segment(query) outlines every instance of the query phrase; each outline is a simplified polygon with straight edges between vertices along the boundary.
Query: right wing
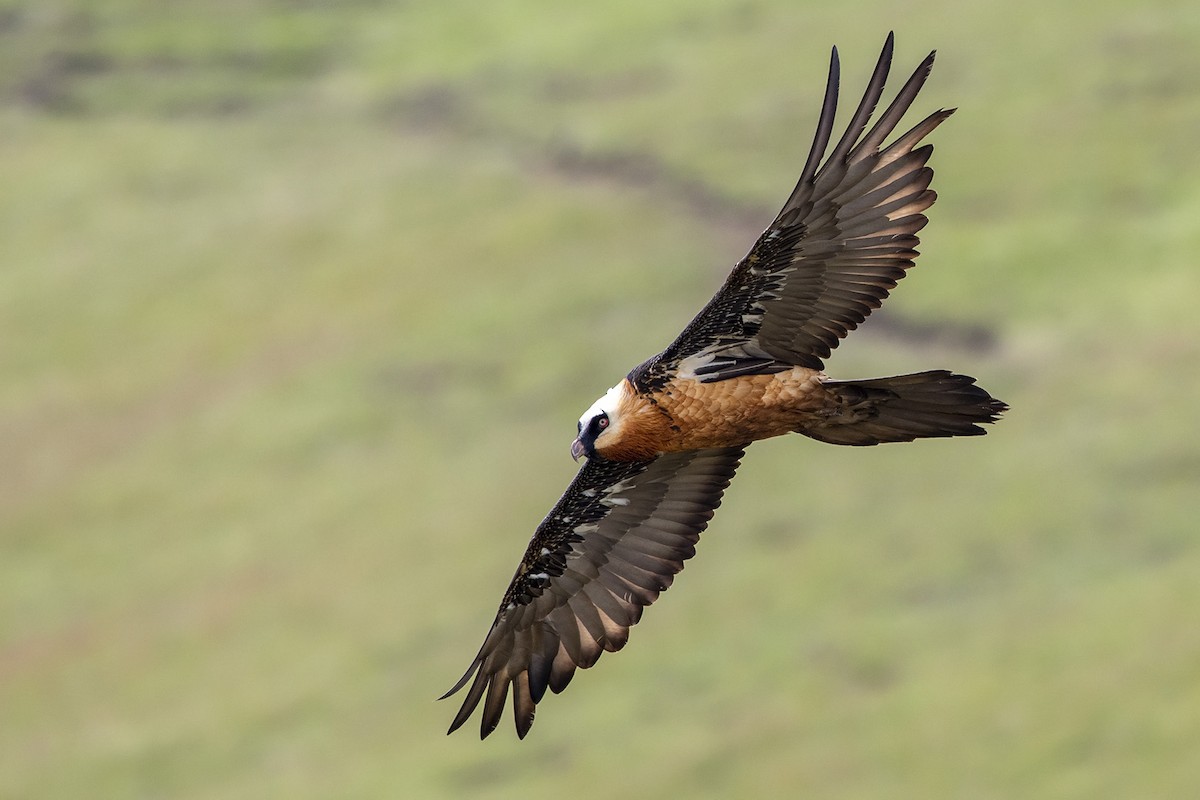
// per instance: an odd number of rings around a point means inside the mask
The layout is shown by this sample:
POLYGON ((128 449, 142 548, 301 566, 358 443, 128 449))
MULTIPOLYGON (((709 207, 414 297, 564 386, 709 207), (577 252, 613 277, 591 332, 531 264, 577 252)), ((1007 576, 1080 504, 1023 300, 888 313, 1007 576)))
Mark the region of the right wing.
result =
POLYGON ((644 608, 672 583, 719 504, 745 450, 737 447, 672 453, 644 462, 616 462, 593 457, 585 463, 567 490, 536 531, 480 651, 462 678, 442 699, 472 684, 448 732, 458 729, 482 701, 481 739, 496 729, 511 686, 517 734, 523 739, 533 722, 535 707, 548 688, 561 693, 577 670, 592 666, 603 651, 617 651, 626 643, 630 627, 638 621, 644 608))
POLYGON ((813 144, 797 185, 781 211, 716 294, 668 348, 631 372, 630 379, 642 392, 661 386, 680 373, 708 382, 749 374, 776 372, 797 365, 819 370, 837 343, 867 317, 914 264, 919 232, 928 221, 923 213, 937 197, 929 187, 934 172, 927 165, 933 145, 916 146, 953 111, 938 110, 884 147, 915 99, 933 66, 933 52, 921 63, 871 129, 866 129, 884 89, 892 58, 893 38, 890 33, 863 97, 839 142, 825 159, 834 126, 840 72, 836 47, 832 56, 825 97, 813 144))

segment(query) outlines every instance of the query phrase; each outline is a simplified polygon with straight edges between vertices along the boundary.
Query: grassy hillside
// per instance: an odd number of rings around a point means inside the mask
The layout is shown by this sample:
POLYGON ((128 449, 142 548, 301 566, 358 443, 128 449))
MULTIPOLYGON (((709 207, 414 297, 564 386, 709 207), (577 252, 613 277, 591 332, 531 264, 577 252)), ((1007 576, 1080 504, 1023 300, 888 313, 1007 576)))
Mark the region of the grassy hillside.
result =
POLYGON ((1182 797, 1200 781, 1200 542, 1197 537, 1200 299, 1200 9, 1188 2, 994 4, 713 2, 174 3, 0 2, 0 797, 731 797, 1182 797), (457 706, 433 702, 468 665, 530 532, 575 471, 566 451, 579 413, 630 367, 665 345, 707 297, 789 192, 809 145, 831 44, 841 48, 845 97, 856 99, 888 30, 896 29, 898 74, 936 47, 939 61, 916 111, 960 107, 935 136, 938 193, 919 264, 881 314, 836 352, 829 371, 844 378, 943 366, 972 374, 1014 408, 987 438, 854 450, 793 438, 754 445, 693 563, 633 632, 631 644, 543 703, 531 737, 442 735, 457 706))

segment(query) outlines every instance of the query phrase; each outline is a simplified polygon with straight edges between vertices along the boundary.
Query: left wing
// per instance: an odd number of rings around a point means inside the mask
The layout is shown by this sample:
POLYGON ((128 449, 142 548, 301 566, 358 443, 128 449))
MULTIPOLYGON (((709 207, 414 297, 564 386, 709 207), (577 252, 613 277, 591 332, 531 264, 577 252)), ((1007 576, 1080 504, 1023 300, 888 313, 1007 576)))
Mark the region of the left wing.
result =
POLYGON ((745 450, 735 447, 666 454, 648 462, 616 462, 594 457, 587 461, 560 500, 537 528, 483 645, 469 669, 442 700, 471 683, 465 699, 448 732, 455 731, 482 701, 481 739, 496 729, 511 686, 517 735, 523 739, 532 724, 536 706, 548 688, 557 693, 564 689, 577 669, 592 667, 603 651, 619 651, 644 609, 672 584, 719 504, 745 450))
POLYGON ((935 55, 924 59, 869 131, 868 124, 882 96, 892 60, 894 38, 889 34, 864 94, 842 137, 825 157, 834 129, 840 72, 837 50, 833 50, 824 100, 811 150, 795 189, 776 218, 708 304, 665 351, 636 368, 628 377, 642 391, 658 388, 681 373, 709 382, 743 375, 776 372, 797 365, 819 370, 836 345, 882 302, 914 263, 919 232, 928 220, 923 213, 937 197, 929 187, 934 172, 927 165, 933 146, 919 143, 953 112, 949 110, 935 111, 901 135, 891 138, 929 75, 935 55))

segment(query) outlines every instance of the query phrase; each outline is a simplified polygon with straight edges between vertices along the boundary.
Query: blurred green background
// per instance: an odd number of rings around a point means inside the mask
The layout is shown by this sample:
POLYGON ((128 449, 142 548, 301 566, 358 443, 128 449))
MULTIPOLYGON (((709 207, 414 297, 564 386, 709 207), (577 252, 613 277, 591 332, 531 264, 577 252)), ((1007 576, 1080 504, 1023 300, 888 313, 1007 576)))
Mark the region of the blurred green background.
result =
POLYGON ((3 2, 0 24, 0 796, 16 798, 618 797, 1187 797, 1200 781, 1200 545, 1197 538, 1200 378, 1200 5, 1187 2, 631 2, 3 2), (894 88, 930 48, 940 57, 912 118, 947 105, 961 110, 933 136, 939 195, 916 268, 886 307, 829 362, 838 378, 946 367, 972 374, 1014 409, 986 438, 854 450, 793 437, 755 445, 688 570, 634 631, 630 646, 543 703, 530 738, 517 743, 508 714, 492 739, 443 735, 458 701, 432 702, 468 666, 531 531, 575 472, 567 450, 578 414, 630 367, 666 344, 712 292, 789 193, 811 141, 831 44, 842 50, 844 103, 856 102, 888 29, 898 33, 894 88))

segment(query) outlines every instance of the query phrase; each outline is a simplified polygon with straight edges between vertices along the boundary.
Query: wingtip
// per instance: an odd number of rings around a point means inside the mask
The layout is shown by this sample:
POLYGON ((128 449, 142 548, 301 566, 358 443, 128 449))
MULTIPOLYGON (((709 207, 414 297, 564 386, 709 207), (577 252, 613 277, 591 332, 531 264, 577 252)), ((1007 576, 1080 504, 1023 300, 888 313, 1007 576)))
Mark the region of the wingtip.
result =
POLYGON ((480 734, 480 741, 485 740, 489 735, 495 731, 498 726, 499 721, 499 717, 490 721, 486 713, 481 721, 480 734))
POLYGON ((890 67, 894 56, 894 43, 895 41, 894 32, 889 31, 882 48, 877 63, 885 65, 885 72, 890 71, 890 67))
POLYGON ((922 61, 916 70, 927 76, 932 70, 936 57, 937 52, 936 49, 930 52, 922 61))
POLYGON ((471 677, 479 669, 479 662, 477 658, 459 680, 445 693, 436 699, 436 702, 444 700, 459 692, 466 684, 471 677))
POLYGON ((465 720, 465 718, 461 719, 456 717, 451 724, 447 730, 446 735, 448 736, 452 734, 459 729, 465 720))
POLYGON ((452 734, 460 728, 466 721, 470 717, 471 713, 474 709, 474 707, 463 706, 456 715, 447 731, 447 735, 452 734))
POLYGON ((519 740, 523 740, 531 729, 534 715, 531 713, 526 717, 519 715, 515 719, 516 732, 519 740))

